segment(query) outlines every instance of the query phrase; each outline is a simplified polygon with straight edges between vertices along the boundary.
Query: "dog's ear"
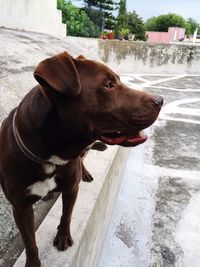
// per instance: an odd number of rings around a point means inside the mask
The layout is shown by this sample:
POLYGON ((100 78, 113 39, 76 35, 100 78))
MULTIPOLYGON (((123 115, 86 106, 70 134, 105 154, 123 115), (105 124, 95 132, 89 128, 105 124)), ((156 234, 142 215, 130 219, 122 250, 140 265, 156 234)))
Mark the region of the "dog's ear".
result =
POLYGON ((85 60, 86 58, 82 55, 78 55, 80 56, 76 57, 77 60, 85 60))
POLYGON ((58 55, 44 60, 38 65, 34 72, 34 76, 35 78, 41 86, 45 88, 45 89, 49 87, 60 93, 65 95, 74 96, 74 97, 79 95, 81 90, 81 86, 79 76, 72 57, 66 52, 63 53, 58 55))

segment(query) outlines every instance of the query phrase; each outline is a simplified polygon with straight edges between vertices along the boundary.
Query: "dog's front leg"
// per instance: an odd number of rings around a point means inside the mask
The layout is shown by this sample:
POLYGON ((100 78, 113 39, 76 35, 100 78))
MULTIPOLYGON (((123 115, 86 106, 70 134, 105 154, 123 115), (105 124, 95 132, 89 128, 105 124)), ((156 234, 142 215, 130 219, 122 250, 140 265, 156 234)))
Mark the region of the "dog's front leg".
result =
POLYGON ((25 246, 26 256, 26 262, 25 267, 37 267, 41 266, 41 264, 38 255, 38 250, 36 244, 35 238, 34 219, 33 209, 31 205, 27 207, 22 209, 23 208, 13 208, 13 212, 15 220, 16 223, 18 227, 25 246))
POLYGON ((60 223, 57 229, 58 229, 58 231, 54 240, 54 247, 55 245, 58 249, 59 250, 65 250, 70 246, 72 246, 73 242, 70 231, 70 227, 71 217, 74 205, 77 197, 78 191, 78 185, 77 188, 70 192, 63 192, 62 194, 63 208, 63 212, 61 218, 60 223))

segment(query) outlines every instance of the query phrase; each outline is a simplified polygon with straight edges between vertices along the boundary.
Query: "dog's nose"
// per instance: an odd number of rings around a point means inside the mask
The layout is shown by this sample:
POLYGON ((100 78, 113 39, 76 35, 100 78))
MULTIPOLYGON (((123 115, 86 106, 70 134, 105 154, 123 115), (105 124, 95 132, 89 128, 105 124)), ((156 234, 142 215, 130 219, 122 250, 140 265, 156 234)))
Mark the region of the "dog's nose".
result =
POLYGON ((160 108, 162 107, 164 101, 162 97, 157 95, 156 95, 154 96, 153 96, 152 100, 155 105, 160 108))

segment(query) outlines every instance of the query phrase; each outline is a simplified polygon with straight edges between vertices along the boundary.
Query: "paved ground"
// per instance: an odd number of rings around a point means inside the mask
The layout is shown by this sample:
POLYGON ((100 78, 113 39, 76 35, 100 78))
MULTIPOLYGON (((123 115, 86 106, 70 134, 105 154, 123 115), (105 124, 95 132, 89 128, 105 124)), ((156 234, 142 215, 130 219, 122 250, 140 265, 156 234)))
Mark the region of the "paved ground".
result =
POLYGON ((156 94, 161 94, 165 100, 165 104, 156 125, 148 130, 149 140, 144 144, 131 150, 125 171, 123 181, 113 214, 107 236, 100 259, 98 267, 167 267, 171 266, 182 267, 200 267, 200 170, 199 166, 200 156, 200 76, 189 76, 181 75, 177 76, 127 75, 122 77, 125 82, 132 86, 144 87, 145 91, 156 94))

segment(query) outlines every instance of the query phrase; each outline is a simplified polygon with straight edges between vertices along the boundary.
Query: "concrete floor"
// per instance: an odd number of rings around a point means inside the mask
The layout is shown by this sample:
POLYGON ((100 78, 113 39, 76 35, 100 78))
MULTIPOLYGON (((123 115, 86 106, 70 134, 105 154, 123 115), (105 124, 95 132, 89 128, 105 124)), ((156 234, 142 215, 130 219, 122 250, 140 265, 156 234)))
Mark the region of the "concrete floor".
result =
POLYGON ((136 87, 144 87, 147 92, 162 95, 166 101, 158 120, 154 126, 147 130, 149 139, 146 143, 131 150, 125 171, 122 184, 110 224, 99 262, 98 267, 161 267, 175 266, 180 267, 200 267, 200 261, 200 169, 199 165, 200 157, 200 76, 190 76, 182 75, 176 76, 154 75, 126 75, 121 78, 129 85, 136 87))

